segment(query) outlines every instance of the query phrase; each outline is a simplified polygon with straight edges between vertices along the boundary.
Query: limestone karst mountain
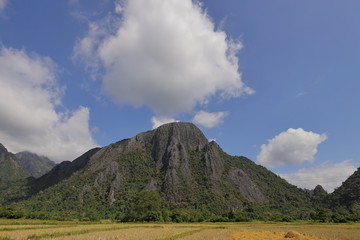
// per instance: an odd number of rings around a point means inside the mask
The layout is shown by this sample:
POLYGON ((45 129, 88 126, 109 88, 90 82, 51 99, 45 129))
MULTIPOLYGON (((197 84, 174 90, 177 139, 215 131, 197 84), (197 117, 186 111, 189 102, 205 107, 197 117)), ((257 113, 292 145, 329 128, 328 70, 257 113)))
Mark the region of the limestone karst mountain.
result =
POLYGON ((34 211, 54 211, 58 209, 76 213, 94 211, 103 215, 107 215, 117 212, 128 213, 138 193, 142 191, 150 191, 156 194, 160 200, 160 207, 168 209, 193 209, 212 213, 218 215, 237 210, 255 211, 265 208, 270 211, 298 213, 299 209, 309 209, 311 204, 309 194, 285 181, 265 168, 244 157, 236 157, 226 154, 215 141, 209 142, 201 131, 192 123, 169 123, 151 131, 145 132, 102 148, 91 150, 73 162, 66 162, 58 165, 53 170, 31 183, 31 197, 25 202, 25 206, 34 211))

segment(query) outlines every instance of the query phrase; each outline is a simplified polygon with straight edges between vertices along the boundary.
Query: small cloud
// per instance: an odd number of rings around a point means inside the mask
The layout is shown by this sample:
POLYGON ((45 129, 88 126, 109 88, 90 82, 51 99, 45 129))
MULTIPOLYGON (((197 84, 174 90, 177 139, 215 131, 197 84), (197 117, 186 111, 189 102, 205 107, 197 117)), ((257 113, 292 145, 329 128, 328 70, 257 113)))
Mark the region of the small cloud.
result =
POLYGON ((0 0, 0 13, 5 9, 8 3, 8 0, 0 0))
POLYGON ((121 14, 123 12, 123 8, 120 2, 121 1, 117 1, 116 3, 115 1, 115 11, 117 14, 121 14))
POLYGON ((162 117, 155 117, 155 116, 151 118, 152 126, 153 130, 154 129, 164 124, 174 122, 179 122, 179 121, 172 118, 162 117))
POLYGON ((76 5, 80 3, 78 2, 81 0, 68 0, 68 4, 72 5, 76 5))
POLYGON ((303 91, 301 92, 299 92, 296 96, 296 97, 300 97, 310 94, 309 92, 303 91))
POLYGON ((330 193, 337 187, 339 187, 349 176, 355 172, 357 168, 356 164, 349 160, 347 160, 337 163, 333 163, 327 162, 314 167, 308 168, 303 168, 294 173, 286 174, 280 174, 281 177, 285 179, 289 182, 299 187, 309 189, 314 189, 319 183, 326 190, 330 193))
POLYGON ((317 152, 317 146, 328 138, 326 134, 320 134, 304 131, 302 128, 296 129, 291 128, 286 131, 281 133, 268 141, 268 144, 263 144, 261 147, 261 151, 257 158, 258 163, 268 167, 274 167, 284 165, 291 165, 306 162, 314 162, 314 157, 317 152))
POLYGON ((229 112, 225 111, 226 112, 212 112, 212 113, 204 111, 200 111, 198 112, 197 112, 192 121, 196 124, 198 124, 203 126, 207 128, 212 128, 217 126, 222 123, 223 123, 225 117, 229 115, 229 112))

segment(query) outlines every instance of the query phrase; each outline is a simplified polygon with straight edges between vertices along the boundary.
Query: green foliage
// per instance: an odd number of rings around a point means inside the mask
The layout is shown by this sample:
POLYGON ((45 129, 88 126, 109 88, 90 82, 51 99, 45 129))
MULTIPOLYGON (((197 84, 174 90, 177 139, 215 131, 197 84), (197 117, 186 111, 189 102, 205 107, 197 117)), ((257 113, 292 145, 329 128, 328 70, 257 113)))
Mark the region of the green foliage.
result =
POLYGON ((52 216, 49 213, 45 212, 32 212, 28 213, 26 217, 30 219, 40 219, 42 220, 51 219, 52 216))
POLYGON ((0 161, 0 187, 9 183, 25 179, 31 175, 16 161, 15 155, 8 153, 4 156, 5 160, 0 161))
POLYGON ((190 221, 190 217, 191 217, 185 209, 176 209, 172 211, 171 218, 172 222, 175 222, 179 223, 184 222, 188 222, 190 221))
POLYGON ((25 210, 19 206, 14 204, 11 205, 3 207, 0 208, 0 218, 16 219, 23 218, 26 214, 25 210))
POLYGON ((160 211, 161 201, 161 199, 158 193, 154 191, 150 190, 143 190, 137 193, 136 193, 133 199, 133 204, 130 210, 130 216, 131 220, 136 221, 144 221, 149 222, 156 221, 160 221, 162 215, 160 211))
POLYGON ((239 210, 235 211, 232 211, 227 214, 227 216, 230 221, 237 222, 247 222, 251 221, 251 219, 247 213, 247 212, 239 210))
POLYGON ((310 215, 312 219, 321 222, 330 222, 331 220, 332 213, 330 209, 324 208, 317 208, 315 212, 311 212, 311 215, 310 215))
POLYGON ((340 208, 343 206, 347 206, 348 210, 354 214, 355 215, 360 215, 360 167, 355 173, 350 176, 345 182, 330 195, 328 199, 331 208, 335 209, 340 208))
POLYGON ((162 221, 165 222, 170 222, 172 221, 171 214, 172 214, 170 210, 168 209, 162 209, 161 212, 162 221))

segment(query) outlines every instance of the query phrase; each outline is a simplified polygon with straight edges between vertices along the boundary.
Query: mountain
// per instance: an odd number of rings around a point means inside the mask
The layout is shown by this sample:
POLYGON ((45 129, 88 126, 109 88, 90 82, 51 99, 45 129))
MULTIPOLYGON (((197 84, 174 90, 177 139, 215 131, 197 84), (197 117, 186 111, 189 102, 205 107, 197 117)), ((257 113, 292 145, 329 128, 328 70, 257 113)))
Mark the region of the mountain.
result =
POLYGON ((5 199, 11 199, 14 201, 18 200, 22 197, 26 195, 26 192, 22 191, 26 188, 27 181, 30 175, 17 160, 16 156, 8 151, 1 143, 0 146, 0 207, 2 203, 8 203, 5 199))
POLYGON ((8 151, 0 142, 0 188, 3 186, 7 185, 9 183, 24 179, 30 176, 30 175, 17 160, 16 156, 8 151))
POLYGON ((90 157, 100 150, 100 148, 94 148, 85 153, 84 154, 73 161, 72 162, 68 161, 64 161, 57 165, 53 168, 46 174, 35 180, 31 183, 33 193, 34 191, 36 192, 47 188, 69 177, 75 172, 81 169, 87 164, 90 159, 90 157))
POLYGON ((36 178, 37 178, 43 175, 51 170, 56 164, 48 158, 46 157, 37 155, 37 154, 26 151, 22 152, 20 152, 15 154, 17 160, 29 174, 36 178))
POLYGON ((336 210, 345 210, 343 209, 350 211, 350 213, 354 214, 360 217, 360 168, 358 168, 344 183, 331 194, 330 193, 329 200, 331 208, 335 209, 336 210))
POLYGON ((29 189, 29 199, 22 202, 23 206, 31 211, 53 212, 53 214, 64 213, 74 216, 81 216, 98 215, 102 217, 113 217, 120 215, 128 220, 155 219, 160 209, 174 212, 187 210, 190 216, 200 215, 205 216, 225 216, 230 212, 244 213, 249 218, 273 219, 285 216, 289 218, 303 218, 312 207, 310 194, 290 184, 265 168, 256 164, 247 158, 238 156, 231 156, 225 153, 215 141, 209 142, 201 131, 194 124, 181 122, 162 125, 157 129, 139 134, 129 139, 123 140, 100 149, 91 150, 72 162, 66 162, 59 165, 43 176, 31 182, 29 189), (145 204, 143 199, 147 199, 145 204))

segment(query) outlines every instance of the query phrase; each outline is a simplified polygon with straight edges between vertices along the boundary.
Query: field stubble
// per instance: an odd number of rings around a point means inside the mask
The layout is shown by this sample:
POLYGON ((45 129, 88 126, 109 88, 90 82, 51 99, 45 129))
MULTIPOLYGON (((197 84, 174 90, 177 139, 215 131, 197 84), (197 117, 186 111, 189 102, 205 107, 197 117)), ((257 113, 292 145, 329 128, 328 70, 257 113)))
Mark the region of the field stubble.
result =
POLYGON ((256 240, 254 239, 271 240, 285 239, 294 240, 318 240, 322 239, 335 240, 360 240, 360 224, 328 224, 306 223, 204 223, 182 224, 159 224, 103 223, 61 222, 53 222, 18 220, 0 220, 0 240, 38 240, 42 239, 71 240, 86 240, 90 239, 103 240, 173 240, 177 239, 188 240, 216 240, 220 239, 229 240, 256 240))

